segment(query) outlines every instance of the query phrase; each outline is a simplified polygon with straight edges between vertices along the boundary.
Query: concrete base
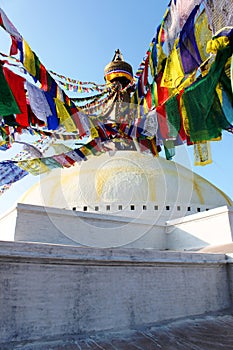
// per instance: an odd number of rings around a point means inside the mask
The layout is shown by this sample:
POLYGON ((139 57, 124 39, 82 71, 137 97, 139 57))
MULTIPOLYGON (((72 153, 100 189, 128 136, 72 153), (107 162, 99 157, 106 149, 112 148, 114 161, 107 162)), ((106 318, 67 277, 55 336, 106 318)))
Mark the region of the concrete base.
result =
POLYGON ((6 242, 0 243, 0 283, 1 287, 0 298, 0 332, 2 344, 33 342, 52 339, 63 339, 67 337, 76 337, 100 332, 121 331, 148 327, 160 322, 210 313, 218 313, 232 307, 232 297, 231 293, 233 272, 232 261, 222 254, 208 254, 168 252, 160 252, 155 250, 107 249, 81 248, 76 247, 42 244, 6 242))

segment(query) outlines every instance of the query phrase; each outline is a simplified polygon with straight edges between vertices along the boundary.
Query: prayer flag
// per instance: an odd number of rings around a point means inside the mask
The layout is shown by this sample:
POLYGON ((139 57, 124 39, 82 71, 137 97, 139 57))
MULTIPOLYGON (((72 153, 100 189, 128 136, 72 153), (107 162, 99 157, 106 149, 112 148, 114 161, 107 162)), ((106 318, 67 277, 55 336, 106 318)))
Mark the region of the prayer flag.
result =
POLYGON ((11 90, 8 84, 4 75, 2 66, 0 63, 0 87, 1 85, 0 94, 0 115, 3 116, 4 116, 12 114, 20 114, 21 112, 19 108, 11 90))
POLYGON ((0 7, 0 12, 1 24, 5 30, 17 40, 20 41, 22 41, 22 37, 18 31, 12 23, 8 18, 3 10, 0 7))
POLYGON ((78 149, 73 149, 75 150, 70 151, 67 153, 66 154, 68 157, 72 159, 76 162, 80 162, 84 160, 88 160, 87 159, 82 152, 78 149))
POLYGON ((26 96, 24 88, 25 79, 9 70, 8 68, 4 67, 3 69, 5 77, 10 87, 16 101, 21 111, 21 113, 17 113, 16 116, 16 121, 20 126, 25 127, 29 126, 28 115, 27 109, 26 96))
POLYGON ((222 110, 216 90, 217 85, 221 77, 226 62, 232 52, 231 46, 219 51, 216 57, 215 61, 212 65, 208 74, 185 90, 183 95, 183 99, 189 122, 190 135, 191 141, 196 142, 206 141, 221 136, 221 129, 227 129, 229 125, 222 110))
POLYGON ((54 98, 55 103, 58 117, 60 120, 60 121, 64 126, 67 132, 74 132, 77 130, 75 125, 63 102, 57 98, 54 98))
POLYGON ((202 60, 201 59, 196 40, 194 30, 194 20, 197 12, 199 8, 198 4, 193 10, 180 33, 180 38, 179 43, 181 59, 184 71, 184 73, 190 73, 201 64, 202 60))
POLYGON ((181 121, 179 109, 177 98, 176 96, 173 96, 166 101, 165 106, 168 123, 169 134, 168 137, 170 139, 176 139, 180 128, 181 121))
POLYGON ((23 61, 24 66, 30 74, 34 77, 36 76, 36 70, 35 59, 34 54, 30 47, 25 40, 23 40, 24 56, 24 63, 23 61))
POLYGON ((35 176, 36 176, 49 171, 49 168, 40 160, 42 159, 37 158, 37 159, 21 161, 18 162, 18 166, 28 172, 35 176))
POLYGON ((52 157, 43 157, 45 158, 41 158, 41 162, 46 165, 49 169, 62 168, 62 165, 58 162, 52 157))
POLYGON ((15 182, 21 179, 28 174, 28 172, 24 170, 23 170, 19 167, 12 161, 4 161, 0 163, 0 186, 4 185, 5 184, 10 184, 15 182))
POLYGON ((212 163, 210 146, 210 142, 206 141, 208 142, 195 143, 194 146, 194 165, 199 165, 204 166, 204 165, 212 163))
POLYGON ((161 82, 161 86, 164 87, 171 88, 175 89, 174 88, 178 87, 184 77, 184 73, 181 64, 178 51, 180 49, 177 47, 178 41, 180 39, 177 39, 174 44, 174 46, 171 52, 166 61, 166 63, 161 82))
POLYGON ((27 81, 26 83, 26 87, 28 92, 28 97, 32 111, 39 120, 41 120, 47 124, 47 117, 51 116, 52 114, 50 107, 45 96, 44 91, 40 89, 36 86, 32 84, 27 81))
POLYGON ((66 154, 64 153, 61 154, 52 156, 52 158, 56 160, 59 164, 60 163, 61 166, 67 168, 71 167, 74 164, 72 163, 67 159, 69 158, 66 158, 66 154))
POLYGON ((59 124, 59 120, 57 115, 56 108, 53 98, 50 93, 49 91, 45 91, 44 94, 47 101, 49 105, 51 111, 51 115, 47 116, 47 122, 49 131, 50 130, 56 130, 58 128, 59 124))

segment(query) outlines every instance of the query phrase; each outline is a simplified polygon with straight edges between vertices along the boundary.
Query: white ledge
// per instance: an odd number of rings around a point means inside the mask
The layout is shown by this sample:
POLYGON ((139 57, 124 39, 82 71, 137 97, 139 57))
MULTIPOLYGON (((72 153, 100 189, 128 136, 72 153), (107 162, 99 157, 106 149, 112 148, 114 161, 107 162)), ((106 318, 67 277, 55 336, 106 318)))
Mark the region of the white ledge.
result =
POLYGON ((193 264, 226 264, 227 260, 225 254, 208 254, 191 252, 160 251, 152 249, 138 249, 98 248, 75 247, 75 246, 49 244, 45 243, 33 243, 0 241, 0 259, 20 259, 21 261, 29 259, 36 259, 49 260, 50 262, 63 264, 67 263, 80 264, 86 263, 113 264, 193 264))

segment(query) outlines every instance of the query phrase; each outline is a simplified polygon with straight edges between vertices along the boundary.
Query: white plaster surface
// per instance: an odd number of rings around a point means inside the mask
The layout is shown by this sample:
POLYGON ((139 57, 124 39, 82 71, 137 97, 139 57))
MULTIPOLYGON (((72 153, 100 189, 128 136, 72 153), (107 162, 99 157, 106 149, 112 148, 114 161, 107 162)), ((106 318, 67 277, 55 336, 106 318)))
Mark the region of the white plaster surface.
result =
POLYGON ((211 245, 227 244, 232 242, 232 221, 233 211, 232 207, 225 206, 171 221, 169 221, 163 225, 159 225, 151 218, 130 218, 92 213, 87 213, 68 210, 22 204, 18 204, 16 226, 14 240, 19 241, 39 242, 94 247, 106 247, 145 248, 150 249, 165 250, 196 250, 211 245))
POLYGON ((148 248, 166 249, 165 241, 166 237, 163 233, 164 229, 163 225, 154 227, 153 222, 138 219, 91 213, 76 212, 68 210, 19 204, 17 210, 18 212, 16 225, 15 236, 15 241, 44 242, 58 244, 64 244, 79 245, 93 247, 119 247, 124 246, 136 248, 148 248))
POLYGON ((233 227, 232 225, 233 211, 232 207, 223 206, 223 207, 213 209, 208 211, 185 217, 186 218, 171 220, 166 223, 166 230, 168 237, 167 244, 170 250, 195 249, 199 249, 205 246, 212 245, 219 245, 231 243, 233 239, 233 227))
POLYGON ((110 214, 129 217, 143 218, 154 216, 155 220, 160 219, 160 223, 179 217, 205 210, 225 205, 233 205, 229 197, 205 179, 186 168, 172 161, 168 161, 161 157, 154 157, 134 151, 117 151, 114 156, 103 154, 98 157, 92 157, 88 161, 67 169, 55 169, 37 183, 21 198, 20 202, 48 207, 65 208, 69 209, 76 208, 80 211, 86 210, 91 213, 97 210, 103 214, 110 214), (159 210, 153 210, 156 205, 159 210), (131 211, 131 205, 135 207, 131 211))
POLYGON ((14 241, 15 232, 16 220, 17 214, 17 210, 15 207, 9 210, 5 213, 0 216, 0 240, 14 241))

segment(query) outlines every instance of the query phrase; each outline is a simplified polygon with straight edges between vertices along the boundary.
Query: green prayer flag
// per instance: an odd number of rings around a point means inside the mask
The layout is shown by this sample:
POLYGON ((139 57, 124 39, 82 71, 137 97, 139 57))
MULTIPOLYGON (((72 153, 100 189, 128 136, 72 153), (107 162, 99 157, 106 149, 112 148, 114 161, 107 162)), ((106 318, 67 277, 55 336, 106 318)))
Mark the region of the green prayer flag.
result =
POLYGON ((167 160, 171 160, 175 155, 175 149, 173 140, 164 140, 163 142, 164 146, 165 154, 167 160))
POLYGON ((225 64, 231 53, 231 47, 218 51, 215 61, 211 67, 208 75, 198 81, 185 90, 183 95, 183 99, 187 114, 189 123, 190 136, 191 142, 198 142, 210 140, 219 137, 222 129, 226 129, 229 125, 222 110, 220 102, 216 92, 216 87, 222 76, 225 64))
POLYGON ((1 116, 5 116, 13 114, 20 114, 21 112, 17 104, 10 88, 6 80, 3 72, 2 65, 0 65, 0 114, 1 116))
POLYGON ((177 136, 180 129, 181 124, 181 120, 178 103, 176 96, 174 96, 172 97, 166 101, 165 106, 167 117, 169 133, 169 138, 176 139, 177 136))

